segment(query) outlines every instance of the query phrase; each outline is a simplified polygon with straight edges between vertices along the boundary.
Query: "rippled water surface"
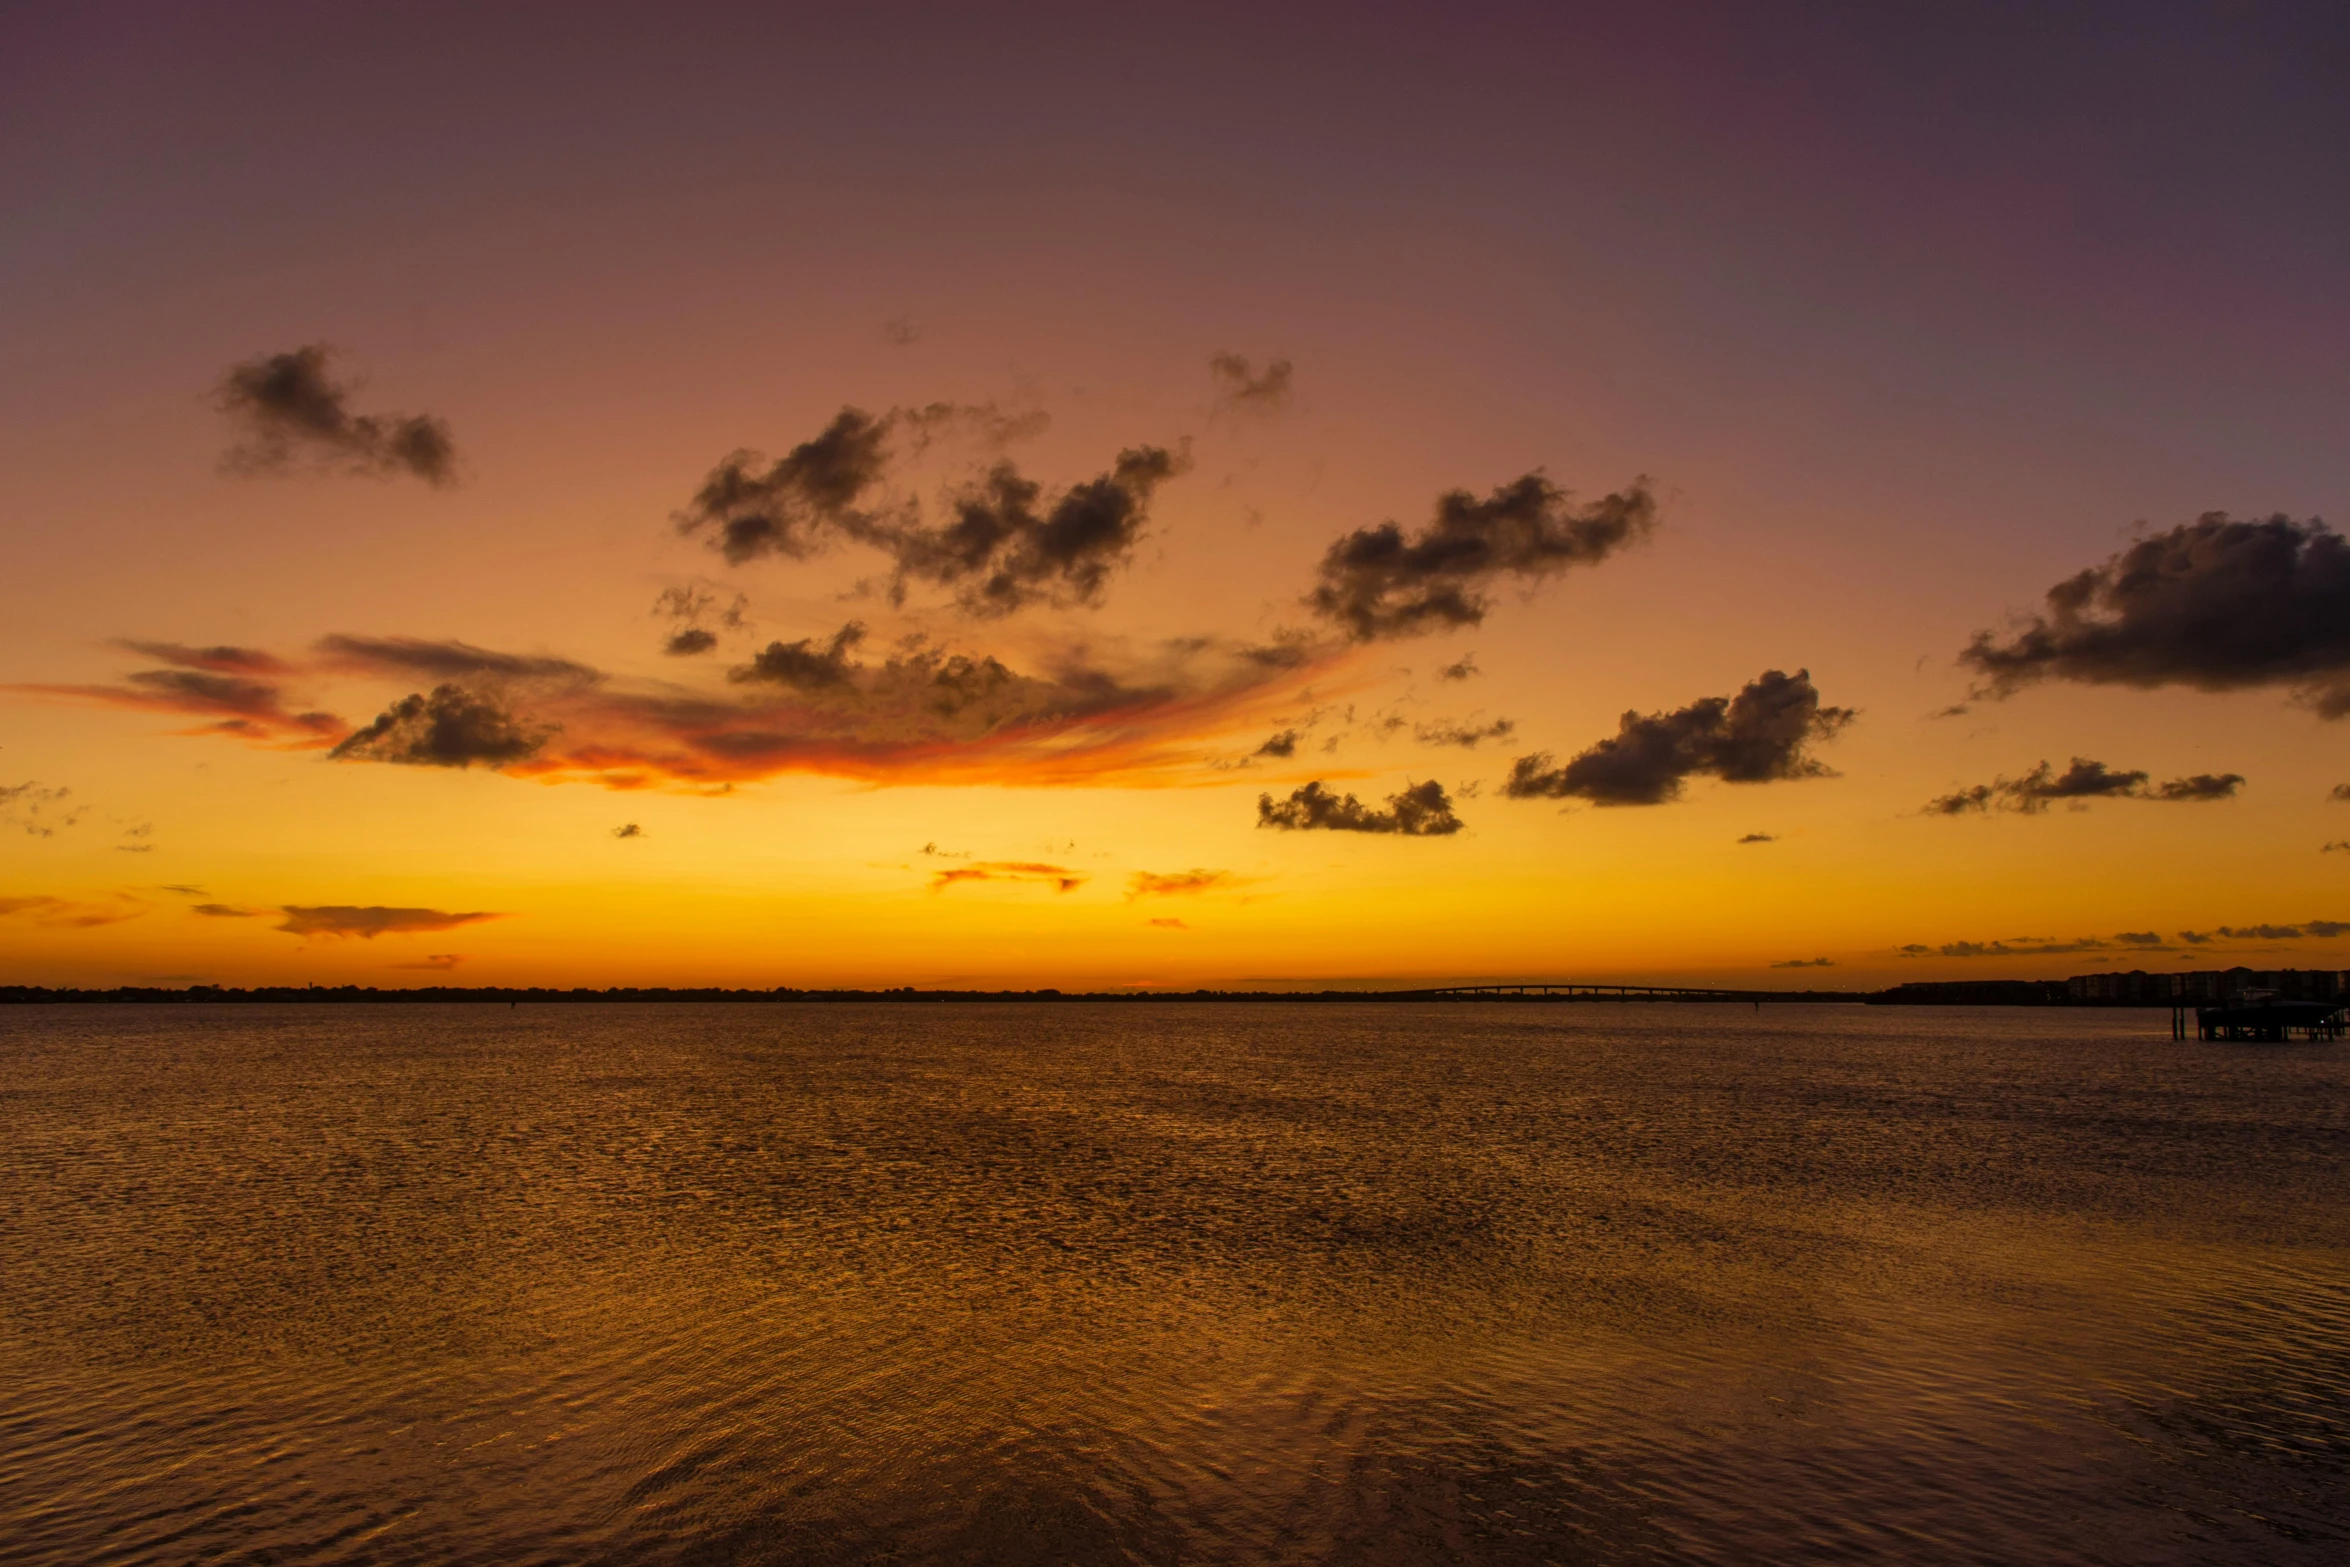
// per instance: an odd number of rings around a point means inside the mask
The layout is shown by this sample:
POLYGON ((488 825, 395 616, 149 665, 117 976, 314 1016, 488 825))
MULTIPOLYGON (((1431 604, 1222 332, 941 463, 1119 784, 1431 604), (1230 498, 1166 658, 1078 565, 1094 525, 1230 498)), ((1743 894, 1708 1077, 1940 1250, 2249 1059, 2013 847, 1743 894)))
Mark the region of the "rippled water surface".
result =
POLYGON ((54 1007, 0 1011, 0 1555, 13 1563, 1493 1562, 2316 1563, 2350 1559, 2350 1047, 2173 1043, 2163 1013, 1589 1005, 1060 1006, 54 1007))

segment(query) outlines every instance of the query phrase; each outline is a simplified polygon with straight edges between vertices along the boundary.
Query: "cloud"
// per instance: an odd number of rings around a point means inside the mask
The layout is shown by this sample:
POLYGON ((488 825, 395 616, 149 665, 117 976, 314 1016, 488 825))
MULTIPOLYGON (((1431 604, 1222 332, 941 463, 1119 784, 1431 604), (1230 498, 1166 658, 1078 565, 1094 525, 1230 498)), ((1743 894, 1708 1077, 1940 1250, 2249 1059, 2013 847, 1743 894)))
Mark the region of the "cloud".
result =
POLYGON ((920 340, 922 333, 921 325, 911 317, 902 315, 883 322, 880 330, 883 341, 892 347, 908 347, 920 340))
POLYGON ((189 910, 192 914, 212 918, 246 918, 257 917, 269 911, 260 909, 251 909, 210 902, 195 905, 189 910))
POLYGON ((132 671, 117 685, 18 684, 0 688, 33 695, 202 718, 209 721, 186 733, 222 734, 293 749, 321 748, 333 744, 348 727, 330 712, 289 710, 278 682, 219 671, 217 667, 192 667, 201 656, 217 650, 181 649, 172 644, 124 644, 150 656, 171 656, 179 667, 132 671))
POLYGON ((688 584, 664 589, 656 598, 652 613, 675 622, 677 627, 664 639, 663 652, 670 656, 694 656, 714 650, 719 644, 719 635, 706 623, 714 619, 722 629, 733 631, 745 630, 749 603, 746 596, 737 592, 724 610, 718 608, 717 595, 706 588, 688 584))
POLYGON ((1293 366, 1287 358, 1270 359, 1259 373, 1247 358, 1228 352, 1218 352, 1209 358, 1208 369, 1215 386, 1215 400, 1218 411, 1277 411, 1287 405, 1292 388, 1293 366))
POLYGON ((671 656, 692 656, 712 651, 719 643, 715 633, 701 627, 686 627, 673 632, 664 640, 662 652, 671 656))
POLYGON ((1822 957, 1806 960, 1787 960, 1774 962, 1768 966, 1774 969, 1822 968, 1836 966, 1833 960, 1822 957))
POLYGON ((1149 926, 1168 929, 1183 930, 1189 930, 1187 922, 1179 918, 1171 917, 1152 917, 1145 922, 1149 926))
POLYGON ((431 909, 376 906, 288 906, 281 909, 285 919, 274 929, 298 936, 357 937, 370 940, 379 935, 438 932, 505 916, 492 912, 445 912, 431 909))
POLYGON ((2231 773, 2218 775, 2203 773, 2166 781, 2153 789, 2147 797, 2158 801, 2181 802, 2205 801, 2232 798, 2246 781, 2242 775, 2231 773))
POLYGON ((447 423, 429 415, 357 414, 348 407, 351 385, 334 380, 326 368, 331 350, 315 343, 284 353, 263 356, 231 368, 218 388, 217 405, 244 430, 245 440, 222 457, 226 471, 248 474, 283 473, 304 462, 318 469, 376 476, 412 475, 440 487, 455 482, 455 451, 447 423))
POLYGON ((171 642, 117 639, 113 645, 165 664, 231 675, 280 675, 290 671, 284 661, 264 651, 226 645, 199 648, 171 642))
POLYGON ((1514 721, 1504 718, 1482 726, 1446 721, 1415 726, 1415 738, 1422 744, 1456 746, 1472 750, 1483 741, 1505 739, 1514 733, 1516 728, 1514 721))
POLYGON ((442 954, 430 954, 418 960, 390 965, 394 969, 446 972, 454 970, 465 960, 465 955, 452 953, 442 954))
POLYGON ((190 897, 202 898, 210 895, 203 887, 192 884, 163 884, 158 890, 190 897))
POLYGON ((2350 931, 2350 923, 2319 919, 2303 921, 2296 925, 2259 924, 2245 927, 2217 926, 2217 934, 2227 938, 2269 940, 2310 938, 2331 939, 2350 931))
POLYGON ((1386 810, 1366 808, 1354 794, 1334 795, 1317 780, 1295 789, 1287 799, 1277 802, 1270 793, 1259 795, 1258 826, 1289 830, 1324 830, 1423 836, 1445 836, 1459 832, 1464 827, 1442 785, 1434 780, 1414 785, 1387 797, 1386 810))
MULTIPOLYGON (((1962 941, 1944 944, 1934 949, 1943 957, 1966 958, 1985 956, 2022 957, 2060 955, 2106 950, 2110 944, 2097 938, 2080 938, 2069 942, 2019 940, 2015 941, 1999 940, 1987 942, 1962 941)), ((1903 948, 1903 952, 1914 952, 1913 948, 1903 948)))
POLYGON ((463 768, 479 763, 495 768, 527 759, 539 752, 552 730, 528 728, 496 700, 453 684, 441 684, 428 695, 410 694, 334 746, 329 754, 333 759, 463 768))
POLYGON ((1741 845, 1768 843, 1778 841, 1776 835, 1758 832, 1742 835, 1736 842, 1741 845))
POLYGON ((295 748, 343 747, 342 760, 490 766, 509 775, 627 789, 664 786, 711 789, 795 772, 880 782, 1070 784, 1200 781, 1237 733, 1266 726, 1346 655, 1340 645, 1255 644, 1199 636, 1137 645, 1114 638, 1025 637, 1027 667, 905 638, 886 657, 858 663, 838 635, 777 644, 743 667, 753 677, 714 685, 615 677, 565 657, 504 652, 457 641, 339 635, 320 638, 304 661, 288 661, 287 681, 428 679, 428 689, 386 709, 357 736, 330 714, 289 712, 278 685, 183 669, 142 673, 228 682, 230 690, 139 685, 19 687, 62 699, 205 714, 218 720, 191 731, 295 748), (757 677, 761 671, 800 674, 801 684, 757 677), (834 666, 843 678, 806 680, 834 666))
POLYGON ((954 589, 957 605, 974 615, 1001 616, 1038 602, 1061 606, 1099 603, 1110 575, 1129 559, 1147 521, 1148 505, 1157 488, 1182 469, 1177 456, 1160 447, 1138 447, 1123 451, 1109 472, 1074 486, 1047 502, 1042 488, 1005 461, 951 499, 952 522, 933 529, 905 523, 873 530, 871 537, 894 557, 897 575, 892 597, 901 598, 909 578, 954 589))
POLYGON ((1512 798, 1583 798, 1602 805, 1654 805, 1679 798, 1685 778, 1704 774, 1738 784, 1834 775, 1807 752, 1808 743, 1834 737, 1856 716, 1853 709, 1822 706, 1806 669, 1791 676, 1773 669, 1757 677, 1732 698, 1705 698, 1676 711, 1646 715, 1628 711, 1621 717, 1618 734, 1599 741, 1560 767, 1542 752, 1516 759, 1505 792, 1512 798))
POLYGON ((2100 565, 2086 569, 2048 589, 2044 608, 2003 638, 1979 632, 1959 658, 1980 677, 1982 695, 2004 697, 2029 684, 2051 679, 2145 687, 2180 685, 2210 691, 2286 685, 2328 719, 2350 714, 2350 543, 2315 519, 2299 523, 2279 513, 2264 520, 2238 520, 2216 511, 2140 540, 2100 565))
POLYGON ((1089 879, 1088 874, 1057 865, 1034 862, 976 862, 971 864, 946 868, 933 873, 929 889, 935 893, 956 884, 968 882, 1028 882, 1051 885, 1057 893, 1067 893, 1083 885, 1089 879))
POLYGON ((2321 846, 2321 852, 2350 852, 2350 840, 2336 840, 2327 842, 2321 846))
POLYGON ((2180 940, 2187 943, 2197 945, 2203 945, 2211 943, 2214 938, 2213 933, 2188 930, 2182 930, 2177 933, 2180 940))
POLYGON ((860 667, 851 661, 851 652, 866 636, 865 628, 860 622, 848 621, 821 647, 810 637, 787 643, 775 640, 753 657, 752 663, 729 670, 728 679, 734 683, 766 682, 808 692, 846 685, 860 667))
POLYGON ((2232 798, 2245 781, 2241 774, 2197 774, 2150 786, 2148 773, 2142 770, 2117 770, 2100 761, 2073 757, 2066 771, 2058 775, 2045 760, 2017 779, 2000 778, 1934 798, 1925 807, 1926 813, 1950 816, 1999 808, 2026 814, 2042 814, 2054 800, 2079 801, 2101 798, 2123 798, 2173 802, 2197 802, 2232 798))
POLYGON ((625 840, 645 836, 644 831, 639 823, 629 822, 611 830, 611 835, 617 839, 625 840))
POLYGON ((1507 579, 1529 585, 1577 566, 1595 565, 1652 530, 1657 508, 1644 480, 1589 504, 1578 506, 1537 470, 1496 489, 1482 501, 1462 489, 1439 496, 1432 521, 1410 538, 1392 521, 1344 535, 1328 548, 1318 568, 1318 582, 1304 601, 1312 612, 1342 628, 1356 642, 1388 639, 1480 623, 1490 609, 1490 592, 1507 579))
POLYGON ((1457 682, 1476 677, 1482 673, 1475 661, 1475 656, 1471 652, 1452 664, 1439 667, 1435 673, 1439 680, 1457 682))
POLYGON ((40 925, 64 928, 93 928, 134 919, 147 911, 147 905, 135 899, 123 897, 112 903, 96 903, 65 899, 46 895, 0 896, 0 916, 22 916, 40 925))
POLYGON ((320 639, 313 649, 326 668, 388 676, 546 684, 594 684, 605 678, 599 671, 575 661, 551 655, 515 654, 482 648, 459 640, 331 634, 320 639))
POLYGON ((2159 946, 2164 945, 2163 939, 2158 932, 2125 932, 2116 933, 2114 940, 2127 944, 2141 946, 2159 946))
POLYGON ((1228 870, 1194 868, 1186 871, 1170 873, 1135 872, 1129 877, 1127 897, 1129 901, 1146 896, 1167 896, 1190 895, 1228 888, 1237 884, 1237 878, 1228 870))
POLYGON ((31 836, 46 838, 54 836, 56 830, 73 827, 86 813, 86 807, 65 807, 62 803, 72 795, 69 787, 42 788, 36 780, 17 785, 0 787, 0 826, 13 827, 31 836))
POLYGON ((772 463, 742 450, 722 461, 675 520, 681 532, 703 537, 734 565, 771 555, 804 560, 839 538, 878 549, 893 560, 892 600, 902 601, 909 582, 924 582, 949 589, 965 612, 999 616, 1038 603, 1065 606, 1098 603, 1109 579, 1132 556, 1156 489, 1186 466, 1176 454, 1153 445, 1125 449, 1106 472, 1052 495, 1005 460, 947 496, 944 521, 927 524, 917 501, 887 496, 892 435, 902 432, 918 447, 949 429, 964 429, 995 445, 1041 428, 1041 416, 943 403, 876 416, 845 406, 825 430, 772 463))

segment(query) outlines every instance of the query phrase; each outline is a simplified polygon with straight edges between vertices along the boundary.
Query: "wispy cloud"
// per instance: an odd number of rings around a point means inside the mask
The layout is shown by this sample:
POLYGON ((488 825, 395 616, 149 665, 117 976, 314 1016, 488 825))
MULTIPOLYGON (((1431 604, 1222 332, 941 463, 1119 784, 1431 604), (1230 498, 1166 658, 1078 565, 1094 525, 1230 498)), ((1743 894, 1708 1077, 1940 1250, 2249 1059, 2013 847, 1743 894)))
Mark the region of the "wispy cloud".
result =
POLYGON ((1194 868, 1189 870, 1169 873, 1138 871, 1129 876, 1127 896, 1129 900, 1149 896, 1183 896, 1228 889, 1239 884, 1238 878, 1229 870, 1194 868))
POLYGON ((952 866, 933 873, 929 889, 935 893, 963 883, 1005 882, 1050 885, 1057 893, 1067 893, 1083 885, 1089 878, 1086 873, 1050 863, 991 861, 952 866))
POLYGON ((283 921, 275 929, 298 936, 356 937, 369 940, 381 935, 437 932, 504 917, 494 912, 447 912, 426 908, 374 906, 290 906, 282 906, 283 921))
POLYGON ((439 486, 455 482, 455 451, 447 423, 430 415, 358 414, 349 407, 352 386, 335 379, 327 369, 332 350, 319 343, 264 356, 231 368, 217 390, 218 405, 241 429, 245 438, 222 458, 225 470, 248 474, 283 473, 305 465, 321 470, 376 476, 409 475, 439 486))
POLYGON ((2116 770, 2103 762, 2075 756, 2065 771, 2058 774, 2046 760, 2018 778, 1997 777, 1991 782, 1957 790, 1929 801, 1924 810, 1927 815, 1951 816, 1997 809, 2026 814, 2042 814, 2056 801, 2078 804, 2097 799, 2135 799, 2176 803, 2217 801, 2233 798, 2246 780, 2239 774, 2195 774, 2152 785, 2145 770, 2116 770))

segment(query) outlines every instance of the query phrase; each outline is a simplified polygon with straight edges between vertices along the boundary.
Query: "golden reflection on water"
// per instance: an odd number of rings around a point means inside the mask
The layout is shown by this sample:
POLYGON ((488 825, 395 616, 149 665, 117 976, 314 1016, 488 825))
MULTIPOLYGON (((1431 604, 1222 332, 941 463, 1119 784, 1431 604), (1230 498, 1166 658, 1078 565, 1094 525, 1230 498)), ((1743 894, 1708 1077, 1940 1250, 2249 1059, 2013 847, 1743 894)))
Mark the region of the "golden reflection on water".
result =
POLYGON ((2350 1543, 2350 1048, 2174 1044, 2138 1014, 1602 1006, 741 1007, 21 1009, 0 1013, 0 1236, 12 1260, 0 1316, 0 1530, 12 1561, 555 1562, 2322 1561, 2350 1543))

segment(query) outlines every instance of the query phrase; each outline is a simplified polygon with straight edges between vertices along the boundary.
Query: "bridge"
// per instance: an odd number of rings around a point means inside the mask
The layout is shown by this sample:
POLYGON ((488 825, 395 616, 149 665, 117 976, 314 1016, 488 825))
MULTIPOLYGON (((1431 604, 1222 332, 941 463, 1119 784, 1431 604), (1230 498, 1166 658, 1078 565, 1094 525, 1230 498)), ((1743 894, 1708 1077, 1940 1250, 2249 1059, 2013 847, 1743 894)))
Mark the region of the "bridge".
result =
POLYGON ((1387 999, 1468 1000, 1497 999, 1530 999, 1676 1002, 1749 1002, 1817 1000, 1836 993, 1724 989, 1700 987, 1559 982, 1555 983, 1508 983, 1448 986, 1380 993, 1387 999))

